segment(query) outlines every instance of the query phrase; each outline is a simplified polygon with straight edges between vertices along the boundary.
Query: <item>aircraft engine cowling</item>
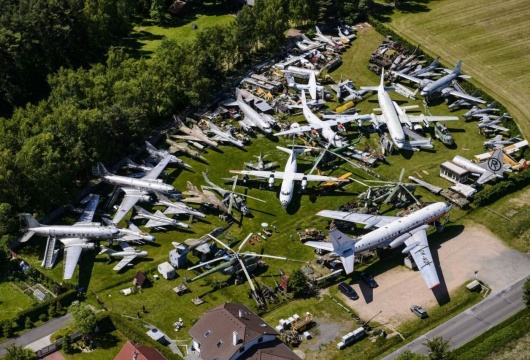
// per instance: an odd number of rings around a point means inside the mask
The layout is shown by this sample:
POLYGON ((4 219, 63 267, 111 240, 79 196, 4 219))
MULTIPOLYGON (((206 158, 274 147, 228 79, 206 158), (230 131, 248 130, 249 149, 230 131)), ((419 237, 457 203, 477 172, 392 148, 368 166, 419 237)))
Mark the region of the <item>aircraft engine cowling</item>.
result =
POLYGON ((86 244, 75 245, 81 247, 83 249, 90 250, 94 250, 96 247, 95 243, 84 243, 86 244))
POLYGON ((395 248, 401 245, 409 238, 414 234, 420 231, 424 231, 428 230, 429 225, 423 225, 406 233, 401 235, 392 241, 389 245, 390 248, 395 248))
POLYGON ((419 83, 419 89, 423 89, 424 88, 431 83, 431 81, 427 79, 423 80, 419 83))
POLYGON ((150 196, 148 195, 142 195, 139 197, 139 201, 144 202, 150 202, 152 200, 150 196))
POLYGON ((304 177, 301 182, 301 186, 303 190, 305 190, 308 184, 307 178, 305 177, 304 177))
POLYGON ((275 180, 274 175, 270 175, 269 179, 268 180, 268 184, 270 188, 271 186, 271 189, 274 185, 275 180))

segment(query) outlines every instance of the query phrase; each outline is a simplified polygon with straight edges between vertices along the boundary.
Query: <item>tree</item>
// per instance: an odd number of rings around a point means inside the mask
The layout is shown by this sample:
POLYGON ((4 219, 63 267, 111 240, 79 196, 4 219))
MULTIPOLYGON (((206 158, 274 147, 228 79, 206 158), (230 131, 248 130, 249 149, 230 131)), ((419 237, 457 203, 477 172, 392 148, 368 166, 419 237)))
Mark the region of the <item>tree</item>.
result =
POLYGON ((523 300, 528 308, 530 309, 530 279, 529 279, 524 283, 523 288, 523 300))
POLYGON ((3 326, 3 333, 4 337, 9 338, 13 335, 13 329, 11 321, 6 321, 3 326))
POLYGON ((444 337, 435 337, 430 340, 427 340, 422 344, 429 348, 429 352, 428 357, 429 360, 456 360, 455 355, 450 351, 449 346, 449 341, 442 338, 444 337))
POLYGON ((83 335, 88 335, 92 333, 96 326, 97 322, 96 314, 85 304, 77 303, 70 306, 70 309, 73 317, 75 330, 80 331, 83 335))
POLYGON ((289 279, 289 287, 293 292, 295 296, 299 296, 304 293, 305 289, 306 289, 307 281, 303 273, 300 269, 295 271, 294 270, 289 279))
POLYGON ((289 27, 289 12, 287 0, 256 0, 253 11, 256 19, 256 29, 259 40, 265 45, 265 49, 271 53, 276 52, 281 44, 285 41, 285 37, 284 33, 289 27))
POLYGON ((408 350, 404 352, 397 357, 396 356, 396 360, 423 360, 428 358, 423 355, 417 354, 408 350))
POLYGON ((63 338, 63 342, 62 347, 63 351, 67 354, 71 354, 73 351, 72 341, 68 332, 63 338))
POLYGON ((33 360, 37 359, 35 352, 30 349, 26 349, 20 346, 17 346, 13 344, 7 347, 6 348, 7 352, 4 358, 6 360, 33 360))
POLYGON ((25 318, 25 329, 31 329, 33 327, 33 323, 30 318, 29 316, 25 318))

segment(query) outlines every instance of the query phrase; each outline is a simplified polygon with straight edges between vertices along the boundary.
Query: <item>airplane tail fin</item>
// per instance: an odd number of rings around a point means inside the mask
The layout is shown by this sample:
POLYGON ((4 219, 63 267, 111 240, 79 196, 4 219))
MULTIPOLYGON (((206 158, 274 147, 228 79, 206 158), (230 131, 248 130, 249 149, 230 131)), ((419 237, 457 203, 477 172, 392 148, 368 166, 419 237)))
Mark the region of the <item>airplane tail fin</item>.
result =
POLYGON ((456 65, 454 70, 453 71, 454 74, 461 74, 461 70, 462 62, 460 59, 456 65))
POLYGON ((317 27, 319 26, 315 26, 315 30, 317 34, 322 35, 322 34, 319 28, 317 27))
POLYGON ((286 78, 288 87, 294 87, 296 83, 295 82, 294 78, 290 75, 286 75, 286 78))
POLYGON ((329 232, 329 234, 334 250, 340 257, 346 274, 351 274, 354 270, 354 253, 353 246, 347 246, 353 244, 353 240, 338 230, 334 229, 329 232))
POLYGON ((146 146, 146 150, 151 151, 155 151, 155 152, 159 150, 150 143, 151 142, 145 141, 146 146))
POLYGON ((150 213, 146 211, 146 210, 139 206, 134 206, 135 209, 138 214, 143 214, 145 215, 150 213))
POLYGON ((502 150, 501 149, 497 149, 492 155, 489 159, 484 162, 478 164, 478 167, 479 166, 498 176, 502 176, 504 172, 504 154, 502 150))
POLYGON ((36 233, 33 231, 28 231, 28 229, 34 228, 41 227, 41 225, 32 215, 28 214, 22 214, 20 218, 21 224, 21 230, 26 231, 26 232, 20 240, 20 242, 26 242, 36 233))
POLYGON ((314 72, 313 71, 310 75, 309 82, 309 89, 310 95, 313 100, 316 100, 317 98, 317 91, 316 76, 314 72))
POLYGON ((99 177, 101 177, 111 175, 111 174, 102 163, 98 162, 96 166, 93 169, 93 175, 99 177))
POLYGON ((236 88, 236 99, 238 100, 242 100, 242 96, 241 91, 239 88, 236 88))
POLYGON ((306 99, 305 90, 302 90, 301 95, 302 107, 303 109, 307 108, 307 104, 306 99))
POLYGON ((112 249, 102 245, 100 248, 102 249, 100 251, 99 254, 109 254, 116 253, 116 251, 112 249))

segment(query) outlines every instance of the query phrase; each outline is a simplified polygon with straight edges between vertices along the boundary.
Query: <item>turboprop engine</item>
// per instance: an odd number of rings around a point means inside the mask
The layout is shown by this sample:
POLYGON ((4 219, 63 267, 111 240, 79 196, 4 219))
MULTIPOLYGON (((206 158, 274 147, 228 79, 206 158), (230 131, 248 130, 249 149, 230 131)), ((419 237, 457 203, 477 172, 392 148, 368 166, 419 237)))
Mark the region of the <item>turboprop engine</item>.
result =
POLYGON ((401 235, 392 241, 389 245, 389 247, 393 249, 401 245, 409 238, 414 234, 420 231, 424 231, 428 230, 429 226, 427 225, 423 225, 421 226, 401 235))

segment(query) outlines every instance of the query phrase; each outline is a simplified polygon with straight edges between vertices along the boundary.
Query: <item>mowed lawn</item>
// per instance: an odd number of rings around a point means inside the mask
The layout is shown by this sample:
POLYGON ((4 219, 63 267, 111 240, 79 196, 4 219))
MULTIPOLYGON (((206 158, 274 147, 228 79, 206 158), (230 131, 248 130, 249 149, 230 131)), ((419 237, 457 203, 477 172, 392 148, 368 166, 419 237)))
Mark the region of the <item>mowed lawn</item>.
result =
POLYGON ((514 118, 525 136, 530 137, 530 109, 527 105, 527 100, 530 96, 530 73, 528 67, 530 60, 530 2, 525 0, 493 0, 489 1, 477 0, 446 0, 442 1, 432 1, 425 5, 430 11, 414 13, 397 13, 392 16, 392 21, 386 25, 413 43, 421 44, 423 50, 434 56, 440 55, 445 66, 454 66, 458 60, 463 60, 463 71, 473 77, 472 82, 503 103, 514 118))
POLYGON ((31 297, 25 294, 17 287, 14 284, 7 282, 3 283, 0 283, 0 320, 11 318, 17 313, 30 307, 34 303, 31 297))

